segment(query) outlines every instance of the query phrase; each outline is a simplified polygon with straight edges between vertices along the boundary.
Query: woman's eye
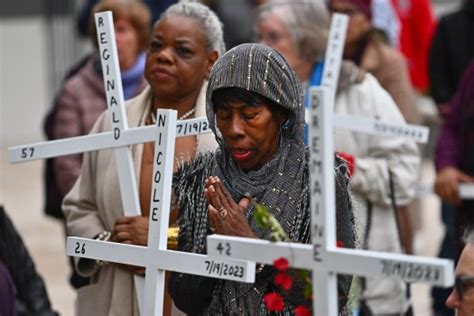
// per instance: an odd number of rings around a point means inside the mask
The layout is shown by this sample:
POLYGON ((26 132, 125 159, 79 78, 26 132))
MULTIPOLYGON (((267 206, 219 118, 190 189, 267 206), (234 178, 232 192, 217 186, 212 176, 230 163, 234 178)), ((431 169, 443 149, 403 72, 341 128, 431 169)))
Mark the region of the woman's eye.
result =
POLYGON ((160 42, 156 41, 152 41, 149 46, 151 51, 153 52, 159 50, 162 46, 162 44, 160 42))
POLYGON ((231 114, 225 111, 217 111, 216 115, 217 117, 217 119, 222 120, 226 120, 230 118, 231 116, 231 114))
POLYGON ((243 115, 242 115, 245 120, 250 120, 256 117, 257 113, 255 112, 253 113, 243 113, 243 115))
POLYGON ((189 48, 185 47, 178 47, 177 46, 176 51, 180 56, 186 57, 190 56, 192 52, 189 48))

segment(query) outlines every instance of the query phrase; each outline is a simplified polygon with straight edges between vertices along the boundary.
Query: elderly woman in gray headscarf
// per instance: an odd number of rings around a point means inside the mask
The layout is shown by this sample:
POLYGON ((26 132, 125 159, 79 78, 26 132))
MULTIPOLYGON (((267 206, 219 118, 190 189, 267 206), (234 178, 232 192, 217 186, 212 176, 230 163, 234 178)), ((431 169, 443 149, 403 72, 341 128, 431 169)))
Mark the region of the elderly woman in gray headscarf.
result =
MULTIPOLYGON (((212 67, 207 94, 207 116, 219 146, 215 153, 201 154, 192 162, 182 167, 175 176, 175 191, 180 223, 179 250, 198 253, 206 253, 206 235, 213 232, 220 234, 265 239, 270 240, 270 232, 259 227, 253 218, 253 207, 245 197, 248 192, 259 203, 266 205, 279 222, 292 242, 311 243, 308 152, 303 142, 304 126, 304 109, 300 84, 296 76, 282 56, 270 47, 259 44, 243 44, 229 51, 212 67)), ((177 273, 172 274, 169 284, 170 293, 177 307, 189 314, 224 315, 269 315, 262 298, 268 292, 279 292, 279 288, 273 283, 275 272, 272 267, 267 266, 257 273, 255 283, 250 285, 242 283, 177 273)), ((337 226, 338 238, 348 247, 354 247, 354 223, 344 166, 338 158, 336 164, 337 226)), ((300 291, 303 285, 298 280, 287 298, 281 315, 291 315, 295 307, 305 301, 300 291)), ((344 306, 352 278, 341 278, 339 282, 340 306, 344 306)))

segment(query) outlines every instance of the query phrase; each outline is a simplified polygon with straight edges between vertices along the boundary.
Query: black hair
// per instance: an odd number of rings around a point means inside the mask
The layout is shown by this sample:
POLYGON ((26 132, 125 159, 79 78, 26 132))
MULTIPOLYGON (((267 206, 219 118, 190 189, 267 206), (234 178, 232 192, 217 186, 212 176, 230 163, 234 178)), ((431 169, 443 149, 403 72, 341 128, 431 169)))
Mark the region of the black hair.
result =
POLYGON ((258 106, 264 104, 268 105, 272 113, 276 114, 282 112, 288 113, 288 110, 279 104, 255 92, 236 87, 228 87, 226 88, 221 88, 214 91, 211 97, 211 101, 215 112, 216 112, 216 105, 223 104, 234 101, 240 101, 252 106, 258 106))

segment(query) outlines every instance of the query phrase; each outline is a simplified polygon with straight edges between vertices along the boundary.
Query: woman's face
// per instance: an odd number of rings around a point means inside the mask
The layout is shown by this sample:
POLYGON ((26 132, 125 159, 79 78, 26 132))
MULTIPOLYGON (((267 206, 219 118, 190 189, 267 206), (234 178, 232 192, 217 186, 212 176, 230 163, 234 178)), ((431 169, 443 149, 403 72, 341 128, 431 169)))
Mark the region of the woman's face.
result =
MULTIPOLYGON (((462 295, 456 291, 458 290, 453 290, 450 295, 446 300, 446 304, 449 308, 456 309, 457 314, 455 315, 461 316, 474 315, 474 282, 470 281, 466 283, 464 292, 462 295)), ((457 265, 456 270, 456 276, 474 276, 474 243, 468 243, 463 250, 457 265)))
POLYGON ((293 69, 298 64, 301 58, 290 34, 279 16, 276 13, 272 12, 265 15, 260 21, 258 25, 258 29, 259 43, 267 45, 277 50, 281 54, 282 54, 293 69))
POLYGON ((298 50, 297 45, 278 14, 274 12, 269 12, 260 19, 258 26, 259 43, 265 44, 277 50, 281 54, 282 54, 290 66, 296 73, 302 81, 308 80, 309 74, 312 68, 312 62, 302 57, 298 50))
POLYGON ((201 24, 192 18, 171 14, 155 26, 148 49, 145 70, 145 76, 156 96, 166 100, 172 99, 177 100, 192 97, 197 97, 204 81, 207 77, 213 64, 218 56, 216 50, 208 54, 205 45, 205 38, 203 33, 201 24))
POLYGON ((371 26, 371 22, 367 16, 362 12, 358 10, 356 6, 343 0, 330 0, 330 8, 331 12, 336 12, 346 14, 350 17, 349 21, 348 30, 346 36, 346 45, 354 45, 370 30, 371 26))
POLYGON ((284 120, 284 116, 283 112, 273 113, 269 105, 263 103, 259 105, 251 105, 239 100, 225 102, 225 104, 216 104, 216 120, 217 126, 221 133, 225 144, 231 155, 241 169, 246 170, 255 170, 259 168, 273 157, 278 150, 279 132, 280 126, 284 120))
POLYGON ((139 45, 139 38, 137 32, 133 26, 127 18, 118 18, 114 23, 117 47, 119 58, 120 70, 126 70, 130 68, 135 64, 137 57, 140 52, 139 45))

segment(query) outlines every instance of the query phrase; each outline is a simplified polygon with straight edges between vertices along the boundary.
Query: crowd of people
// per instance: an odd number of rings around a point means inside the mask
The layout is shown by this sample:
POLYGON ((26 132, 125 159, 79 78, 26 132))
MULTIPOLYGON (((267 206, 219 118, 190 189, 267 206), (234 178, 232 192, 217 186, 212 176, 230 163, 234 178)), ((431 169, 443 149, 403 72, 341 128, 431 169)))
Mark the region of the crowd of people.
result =
MULTIPOLYGON (((474 218, 469 212, 474 203, 459 196, 459 184, 474 182, 474 90, 474 19, 474 0, 465 0, 460 10, 436 21, 428 0, 300 0, 234 1, 190 1, 165 1, 158 5, 153 1, 127 0, 101 0, 85 2, 78 20, 79 32, 88 35, 97 48, 93 13, 110 10, 113 14, 128 126, 135 127, 156 124, 156 109, 174 109, 179 120, 206 116, 213 133, 179 138, 176 142, 170 224, 179 227, 178 251, 206 253, 206 235, 219 234, 271 240, 270 232, 260 227, 253 216, 256 202, 266 206, 292 242, 311 243, 308 135, 305 114, 309 106, 309 87, 321 86, 332 12, 349 15, 349 23, 334 104, 334 113, 361 116, 393 124, 420 123, 417 95, 431 95, 437 105, 442 125, 435 155, 436 180, 433 188, 443 202, 442 209, 446 235, 440 248, 440 256, 458 261, 454 289, 433 289, 433 315, 472 315, 474 311, 474 218)), ((344 247, 413 254, 414 201, 422 158, 415 141, 337 130, 334 135, 335 146, 336 222, 337 239, 344 247)), ((67 235, 138 245, 147 245, 153 162, 154 142, 131 146, 139 194, 140 216, 124 216, 115 157, 111 149, 55 158, 46 163, 46 213, 60 219, 67 235)), ((247 284, 179 273, 167 273, 164 315, 271 315, 263 295, 283 291, 274 281, 276 272, 270 265, 257 270, 255 283, 247 284)), ((49 139, 58 139, 111 130, 111 119, 107 111, 99 53, 94 50, 67 73, 45 121, 45 131, 49 139)), ((77 290, 78 315, 139 315, 133 276, 145 274, 143 268, 84 259, 71 260, 70 284, 77 290)), ((409 284, 395 279, 338 276, 339 310, 341 315, 413 315, 413 305, 409 284)), ((12 249, 2 236, 0 244, 0 315, 15 315, 15 310, 36 315, 54 315, 42 279, 36 272, 27 251, 20 248, 37 289, 34 303, 25 289, 25 280, 19 276, 12 249)), ((312 304, 295 293, 305 285, 295 277, 294 291, 287 296, 279 315, 292 315, 296 306, 303 305, 310 309, 312 304)), ((291 268, 288 274, 297 275, 291 268)))

